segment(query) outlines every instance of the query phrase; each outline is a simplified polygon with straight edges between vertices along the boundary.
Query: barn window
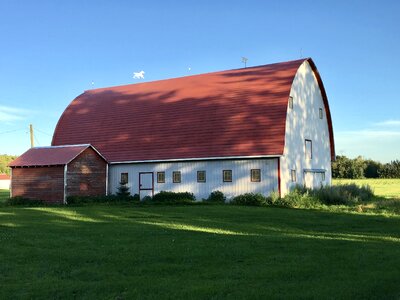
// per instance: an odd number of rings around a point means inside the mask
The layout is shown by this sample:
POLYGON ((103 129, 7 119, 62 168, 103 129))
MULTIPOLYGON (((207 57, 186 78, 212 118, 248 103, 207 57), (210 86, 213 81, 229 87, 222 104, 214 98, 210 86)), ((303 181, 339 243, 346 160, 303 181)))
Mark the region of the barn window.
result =
POLYGON ((232 182, 232 170, 223 170, 223 182, 232 182))
POLYGON ((121 173, 121 178, 120 183, 123 184, 127 184, 128 182, 128 173, 121 173))
POLYGON ((293 97, 290 96, 289 99, 289 108, 292 109, 293 109, 293 97))
POLYGON ((179 171, 173 171, 172 176, 173 174, 173 183, 181 183, 181 172, 179 171))
POLYGON ((260 169, 251 169, 251 182, 260 182, 261 180, 261 173, 260 169))
POLYGON ((305 141, 305 149, 306 159, 312 159, 312 141, 307 139, 305 141))
POLYGON ((321 108, 319 108, 319 118, 322 119, 323 119, 323 109, 321 108))
POLYGON ((197 182, 206 182, 206 171, 197 171, 197 182))
POLYGON ((165 183, 165 172, 157 172, 157 183, 165 183))
POLYGON ((296 182, 297 180, 296 175, 296 171, 297 170, 293 169, 291 171, 291 180, 292 182, 296 182))

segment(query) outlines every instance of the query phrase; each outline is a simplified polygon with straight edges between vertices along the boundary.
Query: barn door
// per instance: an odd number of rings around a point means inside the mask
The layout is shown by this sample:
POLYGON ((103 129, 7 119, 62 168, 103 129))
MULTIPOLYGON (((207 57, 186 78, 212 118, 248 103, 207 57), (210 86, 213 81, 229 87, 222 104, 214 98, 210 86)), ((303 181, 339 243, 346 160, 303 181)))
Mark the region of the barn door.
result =
POLYGON ((154 194, 154 174, 151 172, 140 172, 139 175, 139 191, 140 199, 143 199, 143 197, 148 196, 153 196, 154 194))
POLYGON ((324 174, 321 172, 304 171, 304 183, 305 187, 313 189, 318 188, 320 188, 323 184, 323 180, 324 174))

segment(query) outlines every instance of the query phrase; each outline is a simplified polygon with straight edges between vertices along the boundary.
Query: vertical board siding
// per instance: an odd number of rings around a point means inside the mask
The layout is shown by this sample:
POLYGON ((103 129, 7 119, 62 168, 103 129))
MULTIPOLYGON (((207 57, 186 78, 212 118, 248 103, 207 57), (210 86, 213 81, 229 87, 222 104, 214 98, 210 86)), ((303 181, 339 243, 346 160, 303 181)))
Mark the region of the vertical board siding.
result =
POLYGON ((162 191, 185 192, 190 192, 194 194, 199 201, 203 198, 207 198, 212 191, 221 190, 228 198, 245 193, 261 193, 268 196, 272 191, 278 191, 277 166, 277 159, 254 159, 250 160, 228 160, 185 162, 151 163, 126 164, 110 165, 109 170, 109 187, 112 194, 116 193, 119 184, 121 173, 127 172, 129 177, 128 184, 131 194, 139 194, 139 172, 154 172, 154 194, 162 191), (250 169, 261 169, 261 182, 251 182, 250 169), (232 170, 232 182, 223 182, 222 174, 223 170, 232 170), (173 183, 172 178, 172 171, 181 171, 181 183, 173 183), (197 171, 206 171, 206 182, 197 182, 197 171), (165 183, 157 183, 157 172, 165 172, 165 183))
POLYGON ((67 173, 67 196, 98 196, 106 194, 106 178, 107 164, 92 148, 88 148, 68 164, 67 173))
POLYGON ((12 173, 13 173, 12 182, 12 196, 14 197, 19 196, 30 199, 41 200, 47 203, 53 203, 62 204, 64 196, 64 166, 51 166, 47 167, 27 168, 13 168, 12 173))

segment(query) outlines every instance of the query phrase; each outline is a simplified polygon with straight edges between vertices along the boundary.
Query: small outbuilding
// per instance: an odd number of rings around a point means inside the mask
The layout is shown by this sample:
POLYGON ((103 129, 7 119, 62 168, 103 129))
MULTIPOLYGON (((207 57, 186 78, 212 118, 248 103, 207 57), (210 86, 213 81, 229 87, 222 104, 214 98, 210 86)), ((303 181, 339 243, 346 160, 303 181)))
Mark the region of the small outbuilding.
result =
POLYGON ((9 189, 10 187, 11 178, 10 177, 8 174, 0 174, 0 189, 9 189))
POLYGON ((93 196, 106 195, 107 191, 107 182, 108 166, 107 162, 101 154, 92 146, 88 144, 75 145, 44 147, 38 147, 32 148, 13 161, 10 165, 12 173, 11 196, 14 197, 19 196, 30 199, 42 200, 48 203, 65 204, 68 196, 93 196))

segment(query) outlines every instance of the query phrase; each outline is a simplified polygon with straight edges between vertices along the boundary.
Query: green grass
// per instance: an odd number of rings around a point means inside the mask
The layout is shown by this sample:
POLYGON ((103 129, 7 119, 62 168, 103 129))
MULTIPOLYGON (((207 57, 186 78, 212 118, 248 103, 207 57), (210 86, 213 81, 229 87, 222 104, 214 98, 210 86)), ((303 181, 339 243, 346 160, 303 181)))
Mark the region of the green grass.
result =
POLYGON ((333 182, 334 185, 343 184, 349 184, 354 183, 358 185, 369 185, 377 196, 388 198, 395 198, 400 199, 400 179, 355 179, 357 180, 349 179, 334 179, 333 182))
POLYGON ((162 206, 95 205, 78 207, 0 207, 0 299, 36 298, 49 299, 65 298, 96 299, 198 299, 335 298, 400 298, 400 217, 390 217, 326 212, 322 211, 265 207, 249 207, 214 205, 186 206, 162 206))
POLYGON ((4 202, 5 200, 9 198, 9 191, 10 190, 0 189, 0 204, 4 202))

